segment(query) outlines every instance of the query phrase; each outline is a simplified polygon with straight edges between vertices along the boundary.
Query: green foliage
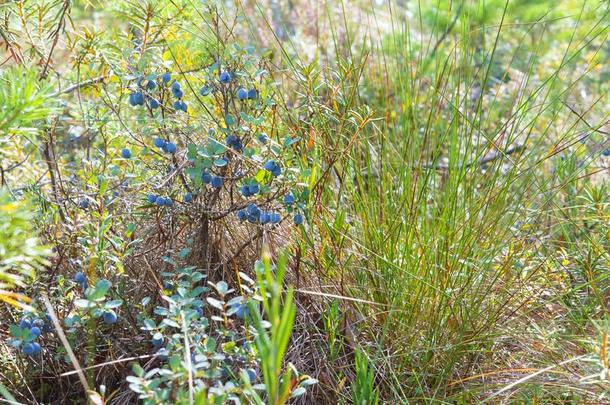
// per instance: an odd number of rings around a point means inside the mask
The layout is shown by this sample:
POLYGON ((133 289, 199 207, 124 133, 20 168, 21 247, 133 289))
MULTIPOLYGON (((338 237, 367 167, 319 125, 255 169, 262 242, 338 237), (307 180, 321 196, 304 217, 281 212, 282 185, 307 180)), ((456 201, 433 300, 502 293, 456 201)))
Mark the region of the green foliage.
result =
POLYGON ((355 367, 356 375, 352 385, 352 396, 353 404, 364 405, 377 405, 379 402, 379 397, 377 389, 374 386, 374 372, 370 364, 366 353, 359 349, 355 352, 355 367))
MULTIPOLYGON (((268 320, 264 320, 253 302, 249 303, 253 324, 256 330, 255 342, 265 383, 266 395, 266 401, 262 401, 258 395, 254 395, 250 398, 255 404, 282 405, 288 402, 290 398, 295 398, 304 394, 308 385, 316 384, 316 380, 304 375, 300 376, 292 364, 284 365, 286 352, 291 336, 296 310, 293 300, 293 289, 289 288, 284 297, 283 290, 283 285, 287 262, 287 256, 281 255, 277 265, 272 268, 269 255, 264 249, 262 261, 258 262, 256 271, 263 310, 268 320)), ((246 375, 242 374, 242 379, 246 379, 246 375)))
POLYGON ((17 304, 15 297, 10 295, 7 290, 15 286, 23 287, 27 280, 31 280, 35 275, 35 271, 48 263, 47 258, 50 253, 50 249, 41 243, 37 235, 34 221, 36 216, 33 206, 27 199, 16 200, 3 188, 0 192, 0 299, 10 303, 17 304))
POLYGON ((47 81, 38 80, 38 72, 34 69, 25 70, 16 68, 10 68, 0 72, 0 145, 6 145, 14 135, 20 135, 33 139, 30 136, 39 132, 38 122, 45 119, 57 111, 52 95, 52 85, 47 81))

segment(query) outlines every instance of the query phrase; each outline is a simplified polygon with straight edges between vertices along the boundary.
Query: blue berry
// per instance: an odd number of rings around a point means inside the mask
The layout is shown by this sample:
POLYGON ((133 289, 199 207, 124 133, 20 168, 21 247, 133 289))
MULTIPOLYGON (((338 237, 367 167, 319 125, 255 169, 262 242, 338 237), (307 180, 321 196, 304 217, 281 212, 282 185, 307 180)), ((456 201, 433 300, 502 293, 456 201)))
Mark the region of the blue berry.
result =
POLYGON ((104 312, 102 318, 103 316, 103 321, 107 324, 114 324, 117 320, 117 316, 115 312, 113 311, 107 311, 109 312, 104 312))
POLYGON ((298 212, 295 216, 294 214, 294 218, 293 218, 295 225, 301 225, 303 222, 303 215, 299 213, 298 212))
POLYGON ((144 105, 144 96, 142 92, 138 91, 133 93, 132 94, 132 98, 130 101, 132 106, 143 105, 144 105))
POLYGON ((22 347, 22 351, 24 354, 29 356, 35 354, 35 348, 34 343, 27 343, 22 347))
POLYGON ((147 199, 149 202, 154 204, 156 201, 158 197, 157 196, 153 194, 149 194, 147 197, 147 199))
POLYGON ((184 202, 187 203, 191 202, 193 198, 193 197, 192 193, 188 192, 187 192, 184 197, 184 202))
POLYGON ((179 88, 173 88, 172 86, 172 93, 176 98, 181 99, 184 95, 183 91, 178 87, 179 88))
POLYGON ((40 353, 41 349, 41 348, 40 344, 36 342, 32 342, 32 343, 34 350, 33 355, 40 353))
POLYGON ((270 222, 270 214, 267 212, 262 211, 260 215, 259 220, 261 224, 265 224, 269 222, 270 222))
POLYGON ((272 160, 268 160, 264 165, 263 168, 268 171, 273 171, 277 166, 276 162, 272 160))
POLYGON ((259 142, 265 144, 269 141, 269 137, 265 133, 261 133, 258 137, 259 142))
POLYGON ((251 383, 255 382, 257 377, 257 374, 255 370, 251 368, 247 368, 246 371, 247 374, 250 382, 251 383))
POLYGON ((610 156, 610 148, 607 148, 602 151, 602 155, 608 157, 606 156, 610 156))
POLYGON ((25 317, 20 320, 19 327, 21 329, 27 329, 31 328, 32 325, 30 319, 26 317, 25 317))
POLYGON ((162 148, 166 145, 166 141, 160 138, 156 137, 153 142, 155 147, 162 148))
POLYGON ((79 203, 79 207, 83 209, 87 209, 89 206, 89 200, 86 198, 82 198, 79 203))
POLYGON ((163 82, 168 83, 171 81, 171 75, 168 71, 161 76, 163 81, 163 82))
POLYGON ((258 217, 260 214, 260 209, 253 203, 249 203, 246 208, 246 213, 247 211, 248 215, 255 215, 258 217))
POLYGON ((241 194, 245 197, 248 197, 252 195, 250 192, 250 189, 248 185, 243 185, 240 189, 241 194))
POLYGON ((166 150, 168 153, 172 153, 172 154, 176 152, 177 148, 176 144, 172 142, 167 142, 166 145, 166 150))
POLYGON ((278 224, 281 220, 281 216, 279 213, 275 212, 274 212, 272 213, 271 214, 271 218, 270 218, 272 223, 274 224, 278 224))
POLYGON ((30 327, 30 335, 34 336, 35 338, 39 337, 41 333, 41 329, 39 327, 35 326, 34 325, 31 329, 30 327))
POLYGON ((258 183, 251 183, 249 186, 249 191, 252 195, 256 194, 260 191, 260 187, 258 183))
POLYGON ((213 176, 211 180, 211 183, 212 187, 217 188, 223 187, 222 186, 224 182, 223 178, 219 176, 213 176))
POLYGON ((210 183, 212 179, 212 175, 208 172, 207 171, 203 171, 202 174, 202 180, 204 184, 208 184, 210 183))
POLYGON ((281 168, 278 166, 271 171, 271 172, 274 177, 277 177, 281 175, 281 168))
POLYGON ((284 204, 288 205, 292 205, 295 201, 295 198, 293 194, 291 193, 287 193, 284 197, 284 204))
POLYGON ((219 77, 219 81, 222 83, 226 83, 225 84, 230 82, 232 78, 230 73, 226 71, 222 71, 219 77))
POLYGON ((156 99, 152 98, 149 100, 149 104, 151 108, 151 109, 155 109, 159 107, 160 105, 159 101, 156 99))
POLYGON ((171 86, 171 89, 174 90, 180 90, 181 88, 181 86, 179 82, 175 81, 174 81, 171 86))
POLYGON ((210 86, 204 85, 200 90, 200 92, 199 92, 201 96, 205 96, 209 95, 212 91, 212 89, 210 86))
POLYGON ((167 197, 164 200, 164 205, 168 207, 172 207, 173 205, 173 200, 171 198, 167 197))
POLYGON ((165 198, 160 196, 156 198, 156 205, 160 206, 164 206, 165 204, 165 198))
POLYGON ((180 111, 187 112, 188 106, 185 102, 181 100, 176 100, 178 101, 175 101, 173 106, 176 111, 180 111))
POLYGON ((250 99, 254 100, 258 98, 258 92, 255 88, 248 90, 247 95, 248 99, 250 99))
POLYGON ((149 80, 146 85, 147 89, 152 90, 154 90, 157 86, 154 80, 149 80))
POLYGON ((247 215, 246 211, 242 210, 238 210, 236 215, 239 220, 242 221, 246 220, 248 215, 247 215))
POLYGON ((250 314, 250 310, 248 306, 244 304, 237 304, 238 306, 238 308, 235 314, 239 319, 243 319, 250 314))
POLYGON ((237 91, 237 96, 239 100, 246 100, 248 97, 248 92, 247 90, 243 88, 239 88, 237 91))
POLYGON ((121 152, 121 156, 126 159, 130 159, 132 155, 131 154, 130 150, 126 148, 123 148, 121 152))
POLYGON ((152 342, 153 346, 158 347, 162 345, 164 341, 164 337, 159 333, 156 333, 152 338, 152 342))
POLYGON ((80 271, 76 273, 74 277, 74 281, 80 284, 84 284, 87 283, 87 278, 85 274, 82 272, 80 271))

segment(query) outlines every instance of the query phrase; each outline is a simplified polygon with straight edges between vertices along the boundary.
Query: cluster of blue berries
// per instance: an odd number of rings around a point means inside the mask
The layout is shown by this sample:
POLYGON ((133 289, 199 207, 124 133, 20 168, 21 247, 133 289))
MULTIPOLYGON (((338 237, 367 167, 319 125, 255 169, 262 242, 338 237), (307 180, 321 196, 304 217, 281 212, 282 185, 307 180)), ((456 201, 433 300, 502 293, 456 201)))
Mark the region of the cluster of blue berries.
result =
MULTIPOLYGON (((157 89, 158 85, 154 78, 145 79, 143 78, 138 81, 138 89, 130 93, 128 101, 132 107, 143 106, 147 103, 151 109, 157 109, 160 105, 159 100, 148 93, 144 91, 151 92, 157 89)), ((175 81, 171 84, 171 91, 173 95, 177 99, 173 104, 174 110, 186 112, 188 109, 187 103, 182 100, 184 93, 179 82, 175 81)), ((167 85, 172 81, 171 73, 167 72, 161 75, 161 80, 163 84, 167 85)))
POLYGON ((234 150, 240 152, 243 148, 243 146, 241 138, 233 134, 231 134, 227 136, 226 141, 227 146, 232 148, 234 150))
POLYGON ((21 345, 21 350, 23 354, 30 356, 40 353, 41 349, 40 345, 36 340, 40 337, 43 332, 47 332, 51 330, 51 318, 47 315, 46 320, 36 317, 32 318, 27 316, 22 318, 19 323, 17 330, 12 332, 16 338, 12 340, 12 345, 17 347, 21 345))
POLYGON ((204 170, 201 177, 204 184, 209 184, 214 188, 221 188, 224 183, 224 178, 220 176, 214 175, 209 172, 204 170))
MULTIPOLYGON (((169 197, 165 197, 159 196, 152 194, 147 195, 147 199, 151 204, 155 204, 160 207, 166 206, 167 207, 172 207, 173 205, 173 200, 169 197)), ((191 198, 192 200, 192 195, 191 198)))
POLYGON ((247 90, 244 88, 239 88, 237 91, 237 95, 238 99, 242 101, 247 100, 254 100, 258 98, 258 91, 254 88, 247 90))
POLYGON ((184 93, 179 82, 175 81, 174 81, 171 86, 171 90, 173 95, 178 99, 173 104, 175 111, 180 111, 187 112, 188 106, 182 99, 184 95, 184 93))
POLYGON ((253 181, 248 184, 245 184, 241 186, 240 190, 241 194, 245 197, 249 197, 257 194, 260 190, 260 186, 257 181, 253 181))
POLYGON ((274 177, 278 177, 281 173, 282 171, 280 166, 273 160, 269 160, 264 164, 263 168, 267 171, 271 172, 274 177))
POLYGON ((157 137, 158 138, 155 138, 153 142, 154 146, 163 150, 164 152, 172 154, 176 152, 177 148, 176 144, 172 142, 168 141, 162 139, 157 137))
POLYGON ((249 220, 249 222, 253 223, 268 224, 266 223, 278 224, 281 220, 281 216, 279 212, 271 211, 264 211, 260 209, 257 205, 253 203, 249 203, 245 209, 240 210, 236 212, 237 218, 241 221, 249 220))

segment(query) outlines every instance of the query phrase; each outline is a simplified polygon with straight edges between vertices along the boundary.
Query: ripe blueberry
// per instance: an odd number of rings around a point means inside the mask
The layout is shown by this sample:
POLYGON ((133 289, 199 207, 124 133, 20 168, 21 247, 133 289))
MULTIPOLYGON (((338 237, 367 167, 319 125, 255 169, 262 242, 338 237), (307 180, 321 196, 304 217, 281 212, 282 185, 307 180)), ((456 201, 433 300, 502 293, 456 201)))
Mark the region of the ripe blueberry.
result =
POLYGON ((123 148, 121 152, 121 156, 126 159, 130 159, 132 155, 131 154, 130 150, 126 148, 123 148))
POLYGON ((162 148, 166 145, 166 141, 160 138, 156 137, 155 139, 154 137, 154 142, 153 142, 155 147, 162 148))
POLYGON ((165 198, 160 196, 156 198, 156 201, 155 201, 158 206, 164 206, 165 204, 165 198))
POLYGON ((161 76, 163 81, 163 82, 167 83, 171 81, 171 75, 168 71, 161 76))
POLYGON ((254 100, 258 98, 258 92, 256 89, 252 88, 253 89, 248 90, 247 95, 248 99, 250 99, 254 100))
POLYGON ((147 198, 149 202, 154 204, 156 201, 158 197, 157 196, 153 194, 149 194, 147 197, 147 198))
POLYGON ((79 207, 83 209, 87 209, 89 206, 89 200, 86 198, 82 198, 79 203, 79 207))
POLYGON ((159 101, 157 99, 153 98, 152 97, 149 101, 149 106, 150 104, 151 109, 155 109, 159 107, 160 105, 159 101))
POLYGON ((27 329, 31 328, 32 325, 30 319, 26 317, 25 317, 20 320, 19 327, 21 329, 27 329))
POLYGON ((202 180, 204 184, 208 184, 210 183, 212 179, 212 175, 208 172, 207 171, 203 171, 202 174, 202 180))
POLYGON ((606 156, 610 156, 610 148, 607 148, 602 151, 602 155, 608 157, 606 156))
POLYGON ((222 83, 226 83, 225 84, 230 82, 232 77, 230 73, 226 71, 222 71, 219 77, 219 81, 222 83))
POLYGON ((80 271, 76 273, 73 280, 80 284, 83 284, 87 283, 87 278, 85 274, 82 272, 80 271))
POLYGON ((258 183, 251 183, 249 186, 249 191, 252 195, 256 194, 260 191, 260 187, 258 183))
POLYGON ((33 355, 35 352, 35 348, 33 343, 26 343, 22 348, 22 352, 26 355, 33 355))
POLYGON ((278 224, 281 220, 281 215, 279 213, 275 212, 274 212, 272 213, 271 214, 271 222, 274 224, 278 224))
POLYGON ((153 346, 158 347, 162 345, 164 341, 164 338, 160 333, 156 333, 152 338, 152 342, 153 346))
POLYGON ((273 171, 277 166, 276 162, 272 160, 268 160, 264 165, 263 168, 268 171, 273 171))
POLYGON ((261 224, 265 224, 269 222, 270 220, 270 215, 268 212, 263 211, 260 215, 259 220, 261 224))
POLYGON ((130 97, 130 102, 132 106, 143 105, 144 105, 144 96, 142 92, 138 91, 133 93, 132 94, 130 97))
POLYGON ((223 178, 219 176, 213 176, 211 180, 211 183, 212 187, 217 188, 223 187, 222 186, 224 182, 223 178))
POLYGON ((147 89, 152 90, 154 90, 157 86, 154 80, 149 80, 147 83, 147 89))
POLYGON ((173 200, 171 198, 167 197, 164 200, 164 205, 168 207, 172 207, 173 205, 173 200))
POLYGON ((265 144, 269 141, 269 137, 265 133, 261 133, 258 137, 259 142, 265 144))
POLYGON ((249 197, 251 195, 249 186, 247 185, 243 185, 240 189, 241 194, 245 197, 249 197))
POLYGON ((248 92, 247 90, 243 88, 239 88, 237 91, 237 96, 239 100, 246 100, 248 97, 248 92))
POLYGON ((201 96, 205 96, 209 95, 212 91, 212 89, 210 86, 204 85, 200 90, 200 92, 199 92, 201 96))
POLYGON ((187 192, 184 197, 184 202, 187 203, 191 202, 193 198, 193 197, 192 193, 188 192, 187 192))
POLYGON ((241 221, 243 221, 247 219, 247 213, 243 210, 238 210, 236 216, 237 214, 237 218, 241 221))
POLYGON ((295 198, 293 194, 289 192, 284 197, 284 204, 288 205, 292 205, 295 201, 295 198))
POLYGON ((176 144, 172 142, 167 142, 166 145, 166 150, 168 153, 172 153, 172 154, 176 152, 177 148, 176 144))
POLYGON ((173 105, 175 110, 177 111, 181 111, 186 112, 188 108, 188 106, 185 102, 181 100, 176 100, 173 105))
POLYGON ((257 374, 255 370, 251 368, 247 368, 246 371, 247 374, 250 382, 251 383, 255 382, 256 378, 257 378, 257 374))
POLYGON ((117 320, 117 316, 115 312, 113 311, 103 312, 103 321, 107 324, 114 324, 117 320))
POLYGON ((41 332, 40 328, 36 326, 32 326, 34 327, 30 328, 30 335, 31 335, 37 338, 38 337, 40 336, 41 332))
POLYGON ((294 214, 294 218, 293 218, 295 225, 301 225, 303 222, 303 215, 299 213, 298 212, 295 216, 294 214))

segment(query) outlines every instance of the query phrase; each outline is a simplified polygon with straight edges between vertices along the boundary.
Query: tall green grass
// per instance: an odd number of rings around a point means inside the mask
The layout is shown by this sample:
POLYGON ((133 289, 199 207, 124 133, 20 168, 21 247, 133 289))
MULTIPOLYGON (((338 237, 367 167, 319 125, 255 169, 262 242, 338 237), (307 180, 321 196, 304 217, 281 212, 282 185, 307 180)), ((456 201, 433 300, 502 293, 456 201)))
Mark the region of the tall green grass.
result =
MULTIPOLYGON (((604 260, 600 247, 608 244, 585 231, 577 213, 563 215, 566 204, 578 209, 580 191, 586 187, 605 137, 597 130, 607 115, 594 96, 583 96, 582 89, 600 86, 601 76, 587 61, 607 52, 603 47, 608 35, 608 9, 591 2, 566 2, 562 7, 496 2, 423 2, 419 7, 410 4, 410 17, 404 18, 405 9, 393 2, 386 6, 364 5, 373 24, 356 24, 349 6, 326 3, 323 25, 328 26, 328 42, 318 44, 317 60, 311 64, 299 55, 297 41, 280 44, 302 104, 300 125, 315 145, 310 162, 319 162, 314 193, 315 235, 305 235, 311 253, 310 268, 321 279, 324 290, 360 300, 355 318, 347 308, 345 321, 356 333, 358 344, 370 346, 377 371, 376 381, 388 402, 441 402, 448 397, 468 402, 484 398, 502 387, 502 381, 486 384, 484 379, 460 380, 505 367, 511 340, 522 336, 525 347, 531 333, 528 326, 546 303, 538 294, 553 281, 548 272, 562 244, 556 244, 557 232, 586 246, 597 246, 597 261, 604 260), (588 125, 569 108, 574 105, 591 119, 588 125)), ((581 326, 602 315, 602 291, 608 292, 606 276, 597 271, 563 290, 581 297, 584 292, 597 310, 577 315, 581 326)), ((555 361, 531 350, 528 367, 555 361)), ((605 206, 593 216, 597 222, 608 212, 605 206)), ((555 392, 575 391, 558 383, 555 392)), ((517 384, 505 393, 514 393, 527 384, 517 384)), ((596 200, 603 201, 604 191, 598 190, 596 200)), ((583 397, 597 394, 584 388, 583 397)), ((578 354, 558 351, 558 357, 578 354)))

